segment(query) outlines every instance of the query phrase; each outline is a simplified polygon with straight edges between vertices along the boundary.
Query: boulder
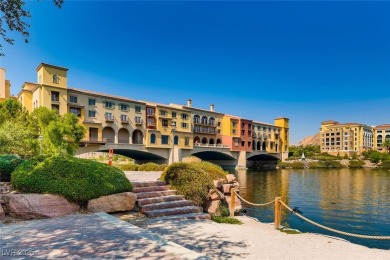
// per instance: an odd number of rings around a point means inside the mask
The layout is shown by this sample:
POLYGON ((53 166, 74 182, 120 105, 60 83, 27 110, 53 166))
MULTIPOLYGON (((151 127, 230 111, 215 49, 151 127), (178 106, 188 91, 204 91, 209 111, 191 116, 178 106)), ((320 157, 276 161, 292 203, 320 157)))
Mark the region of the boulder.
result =
POLYGON ((223 184, 224 183, 220 180, 213 180, 213 183, 216 188, 221 188, 223 184))
POLYGON ((205 207, 204 209, 210 214, 217 215, 215 216, 220 216, 220 209, 221 201, 219 200, 208 200, 206 203, 205 207))
POLYGON ((72 213, 77 212, 80 208, 78 204, 70 202, 63 197, 58 195, 48 194, 6 194, 2 196, 7 210, 7 213, 14 217, 25 219, 46 218, 57 217, 72 213))
POLYGON ((1 205, 0 203, 0 220, 4 218, 5 218, 5 213, 2 206, 1 205))
POLYGON ((236 177, 232 174, 227 174, 226 177, 226 179, 228 183, 232 183, 236 181, 236 177))
POLYGON ((213 189, 209 191, 209 198, 212 200, 217 200, 224 199, 224 197, 223 193, 222 193, 217 189, 213 189))
MULTIPOLYGON (((235 204, 234 211, 237 212, 241 211, 242 207, 242 205, 240 199, 238 199, 237 195, 235 199, 235 204)), ((231 196, 229 195, 225 195, 225 199, 229 206, 229 210, 230 208, 231 200, 231 196)))
POLYGON ((125 192, 123 193, 119 193, 100 197, 96 199, 89 200, 87 208, 89 212, 104 212, 108 213, 112 212, 127 211, 131 210, 134 208, 137 197, 135 193, 129 192, 125 192))

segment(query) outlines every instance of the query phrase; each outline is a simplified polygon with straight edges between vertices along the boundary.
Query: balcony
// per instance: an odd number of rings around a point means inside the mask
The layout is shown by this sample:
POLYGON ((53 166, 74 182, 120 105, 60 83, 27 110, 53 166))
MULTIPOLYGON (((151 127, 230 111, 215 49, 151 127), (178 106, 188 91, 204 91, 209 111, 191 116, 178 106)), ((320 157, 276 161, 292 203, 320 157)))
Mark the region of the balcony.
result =
POLYGON ((129 119, 127 118, 121 118, 121 123, 124 124, 128 124, 129 123, 129 119))
POLYGON ((107 122, 114 122, 114 117, 112 116, 105 116, 106 123, 107 122))
POLYGON ((197 143, 199 144, 194 144, 194 146, 201 147, 206 147, 221 148, 230 148, 230 146, 229 145, 217 144, 205 144, 197 143))
POLYGON ((143 120, 141 118, 137 118, 136 116, 135 121, 135 125, 143 125, 143 120))
POLYGON ((147 112, 147 116, 150 117, 154 117, 155 115, 155 113, 153 112, 147 112))

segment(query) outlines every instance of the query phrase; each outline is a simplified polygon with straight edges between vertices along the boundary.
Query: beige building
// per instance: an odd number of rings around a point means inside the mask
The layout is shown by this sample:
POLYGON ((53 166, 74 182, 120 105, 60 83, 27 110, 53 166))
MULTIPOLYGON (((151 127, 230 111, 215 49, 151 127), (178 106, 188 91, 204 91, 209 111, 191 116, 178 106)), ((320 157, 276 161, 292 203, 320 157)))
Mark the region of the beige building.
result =
POLYGON ((368 150, 373 149, 373 141, 374 131, 372 127, 363 124, 357 123, 340 123, 336 121, 332 120, 328 120, 321 123, 321 152, 325 152, 334 155, 338 155, 342 156, 346 155, 350 156, 353 154, 360 154, 364 151, 368 150))
POLYGON ((0 102, 8 98, 10 98, 10 89, 11 85, 9 80, 6 80, 6 70, 2 68, 0 68, 0 102))
POLYGON ((374 149, 378 150, 379 151, 386 151, 382 146, 383 142, 386 140, 390 140, 390 124, 384 124, 374 127, 374 149))

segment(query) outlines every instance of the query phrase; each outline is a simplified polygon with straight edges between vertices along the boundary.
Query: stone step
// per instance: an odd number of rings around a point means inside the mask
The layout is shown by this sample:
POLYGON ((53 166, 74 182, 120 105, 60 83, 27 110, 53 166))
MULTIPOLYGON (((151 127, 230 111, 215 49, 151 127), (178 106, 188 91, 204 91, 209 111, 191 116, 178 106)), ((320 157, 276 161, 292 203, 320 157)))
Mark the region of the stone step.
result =
POLYGON ((135 182, 131 182, 133 187, 143 187, 158 186, 162 186, 167 185, 167 183, 163 181, 133 181, 135 182))
POLYGON ((150 198, 140 199, 137 198, 137 202, 139 207, 142 207, 146 205, 154 203, 158 203, 172 201, 177 201, 184 200, 184 196, 182 195, 171 195, 167 196, 155 197, 150 198))
POLYGON ((150 204, 143 206, 142 205, 141 212, 143 212, 144 213, 148 211, 160 209, 172 208, 188 206, 192 206, 195 204, 191 201, 185 200, 180 200, 178 201, 173 201, 157 203, 150 204))
POLYGON ((147 217, 151 217, 152 218, 166 216, 172 215, 176 215, 192 213, 197 213, 202 212, 202 208, 201 207, 193 206, 186 206, 184 207, 171 208, 152 210, 148 211, 144 213, 147 217))
POLYGON ((150 192, 155 191, 160 191, 169 190, 169 186, 167 185, 163 185, 165 186, 156 186, 140 187, 134 187, 132 190, 133 193, 150 192))
POLYGON ((142 199, 156 197, 166 196, 170 195, 174 195, 176 194, 176 190, 166 190, 162 191, 158 191, 146 192, 137 193, 137 199, 142 199))
POLYGON ((211 220, 211 218, 210 214, 209 214, 201 212, 197 213, 192 213, 175 215, 165 216, 162 217, 150 218, 151 221, 157 221, 172 220, 185 219, 204 220, 211 220))

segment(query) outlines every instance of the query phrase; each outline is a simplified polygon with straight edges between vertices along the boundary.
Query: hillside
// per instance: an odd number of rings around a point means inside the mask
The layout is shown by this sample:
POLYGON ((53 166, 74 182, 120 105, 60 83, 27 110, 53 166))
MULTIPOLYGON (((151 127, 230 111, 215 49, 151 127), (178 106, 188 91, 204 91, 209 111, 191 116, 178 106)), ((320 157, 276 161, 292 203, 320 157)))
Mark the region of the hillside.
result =
POLYGON ((298 144, 299 145, 304 145, 302 146, 311 145, 320 145, 320 133, 318 133, 313 136, 308 136, 301 140, 298 144))

